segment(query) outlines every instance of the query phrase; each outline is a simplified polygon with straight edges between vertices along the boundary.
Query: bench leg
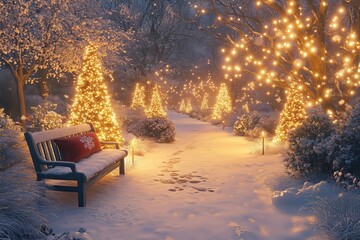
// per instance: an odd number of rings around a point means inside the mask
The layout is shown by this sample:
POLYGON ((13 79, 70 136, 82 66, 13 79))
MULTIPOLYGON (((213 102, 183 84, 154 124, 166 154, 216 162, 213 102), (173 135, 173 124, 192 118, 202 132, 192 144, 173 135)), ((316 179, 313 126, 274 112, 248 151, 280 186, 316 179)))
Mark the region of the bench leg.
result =
POLYGON ((86 205, 86 196, 84 186, 82 182, 80 181, 78 181, 78 207, 85 207, 86 205))
POLYGON ((121 175, 124 175, 125 173, 125 167, 124 158, 120 160, 120 164, 119 171, 121 175))

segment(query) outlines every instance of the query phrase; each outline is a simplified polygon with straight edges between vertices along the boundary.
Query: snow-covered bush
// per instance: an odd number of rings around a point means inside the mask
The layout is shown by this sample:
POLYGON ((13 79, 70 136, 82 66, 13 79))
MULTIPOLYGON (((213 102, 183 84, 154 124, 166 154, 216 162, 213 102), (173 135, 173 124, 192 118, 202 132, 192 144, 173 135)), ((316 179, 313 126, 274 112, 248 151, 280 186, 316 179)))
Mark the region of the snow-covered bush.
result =
POLYGON ((57 105, 55 104, 45 104, 43 105, 39 105, 35 107, 31 107, 31 109, 33 113, 33 120, 31 126, 31 127, 34 131, 51 130, 49 129, 61 128, 63 125, 62 120, 62 116, 54 111, 57 107, 57 105))
POLYGON ((1 195, 0 200, 0 239, 45 239, 44 235, 41 231, 41 225, 46 224, 45 220, 39 212, 37 208, 37 204, 44 203, 45 199, 39 193, 39 187, 34 179, 33 167, 27 151, 27 147, 25 143, 23 135, 18 126, 0 109, 0 183, 0 191, 1 195))
POLYGON ((244 136, 247 135, 248 131, 249 131, 255 128, 255 127, 259 122, 261 118, 259 113, 255 111, 254 112, 248 113, 243 114, 242 116, 238 117, 237 121, 235 122, 233 128, 236 135, 244 136))
POLYGON ((352 112, 340 133, 334 135, 329 143, 329 152, 330 158, 333 162, 333 166, 334 170, 340 170, 344 175, 350 173, 360 177, 360 133, 360 103, 354 107, 352 112))
POLYGON ((18 148, 24 147, 24 142, 21 131, 20 126, 15 124, 11 118, 4 113, 4 109, 0 109, 0 171, 5 169, 12 165, 18 162, 18 159, 23 159, 24 155, 23 151, 18 151, 18 148))
POLYGON ((350 173, 347 173, 345 174, 341 171, 338 170, 334 172, 333 176, 337 184, 349 190, 356 189, 360 188, 360 179, 350 173))
POLYGON ((156 141, 160 143, 169 143, 174 141, 175 139, 175 135, 176 133, 174 125, 169 119, 165 118, 148 118, 141 121, 136 124, 131 124, 133 125, 129 126, 128 131, 138 137, 148 138, 156 141))
POLYGON ((338 196, 331 198, 319 198, 311 204, 311 209, 315 216, 317 220, 315 224, 317 228, 326 234, 327 239, 345 240, 360 239, 360 197, 350 193, 343 193, 338 196))
POLYGON ((309 112, 307 117, 299 127, 289 133, 288 137, 289 145, 287 156, 283 159, 288 173, 298 173, 302 174, 328 172, 332 169, 332 163, 328 160, 327 143, 334 132, 334 129, 331 121, 328 116, 319 109, 311 109, 309 112))

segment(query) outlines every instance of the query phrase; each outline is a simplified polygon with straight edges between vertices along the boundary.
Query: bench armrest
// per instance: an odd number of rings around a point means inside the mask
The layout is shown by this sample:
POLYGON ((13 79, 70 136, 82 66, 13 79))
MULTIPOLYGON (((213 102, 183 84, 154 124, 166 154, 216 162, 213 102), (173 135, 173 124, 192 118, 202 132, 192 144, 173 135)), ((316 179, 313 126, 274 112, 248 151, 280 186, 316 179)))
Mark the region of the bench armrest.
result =
POLYGON ((120 143, 119 142, 111 141, 100 141, 101 144, 106 145, 115 145, 116 150, 117 149, 120 149, 120 143))
POLYGON ((67 167, 71 168, 71 169, 73 173, 77 172, 76 168, 76 164, 74 162, 60 161, 43 161, 42 164, 48 166, 56 167, 57 166, 67 167))

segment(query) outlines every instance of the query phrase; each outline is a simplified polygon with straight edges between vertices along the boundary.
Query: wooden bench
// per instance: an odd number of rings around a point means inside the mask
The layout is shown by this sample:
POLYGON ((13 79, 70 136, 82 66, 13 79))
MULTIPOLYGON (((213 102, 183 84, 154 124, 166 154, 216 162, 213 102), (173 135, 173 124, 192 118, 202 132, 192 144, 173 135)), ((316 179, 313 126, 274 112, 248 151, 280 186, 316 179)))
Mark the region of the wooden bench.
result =
POLYGON ((64 128, 32 133, 28 132, 24 133, 30 152, 35 169, 38 181, 43 180, 46 187, 52 190, 71 192, 78 192, 78 206, 82 207, 86 206, 86 189, 110 172, 119 167, 120 174, 125 174, 124 158, 128 155, 126 150, 121 150, 118 142, 101 142, 101 144, 110 144, 115 146, 115 149, 104 149, 87 157, 76 163, 66 161, 62 161, 59 149, 54 140, 60 138, 80 135, 87 132, 95 132, 92 124, 83 124, 64 128), (48 184, 45 179, 77 181, 77 186, 70 186, 67 184, 48 184))

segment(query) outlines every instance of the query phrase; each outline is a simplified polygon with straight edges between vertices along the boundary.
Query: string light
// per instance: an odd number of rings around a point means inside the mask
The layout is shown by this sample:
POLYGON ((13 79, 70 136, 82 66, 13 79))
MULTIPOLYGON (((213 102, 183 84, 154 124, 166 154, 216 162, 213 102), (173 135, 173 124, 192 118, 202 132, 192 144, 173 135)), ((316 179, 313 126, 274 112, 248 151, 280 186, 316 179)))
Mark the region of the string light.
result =
POLYGON ((122 138, 119 126, 112 108, 110 99, 107 88, 104 81, 102 73, 102 68, 100 60, 98 56, 97 48, 93 44, 89 44, 86 49, 83 62, 82 71, 78 78, 76 88, 76 95, 71 110, 69 125, 74 125, 86 123, 92 123, 100 140, 115 141, 122 143, 124 139, 122 138))
POLYGON ((232 109, 231 99, 229 95, 227 87, 225 83, 221 83, 219 91, 217 98, 212 114, 212 119, 216 120, 220 120, 222 119, 224 114, 229 113, 233 110, 232 109))
POLYGON ((280 115, 280 120, 275 132, 276 134, 274 141, 283 141, 287 139, 288 132, 294 129, 301 124, 301 122, 305 119, 306 115, 305 106, 303 99, 303 95, 300 88, 293 86, 286 91, 286 102, 283 110, 280 115))
POLYGON ((140 85, 139 83, 136 83, 135 89, 133 95, 131 107, 131 109, 144 108, 145 106, 145 100, 144 102, 145 96, 145 87, 140 85))
POLYGON ((162 118, 167 117, 167 115, 162 105, 162 100, 160 95, 159 88, 157 84, 155 84, 153 90, 153 92, 151 100, 150 107, 146 110, 146 114, 147 118, 162 118))

